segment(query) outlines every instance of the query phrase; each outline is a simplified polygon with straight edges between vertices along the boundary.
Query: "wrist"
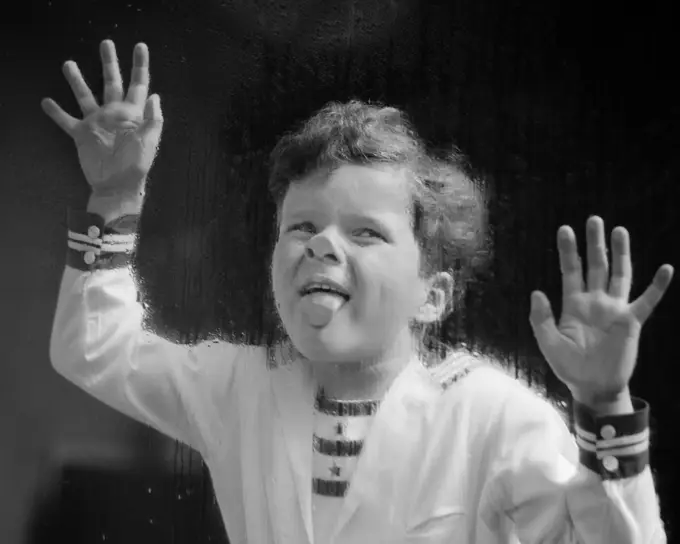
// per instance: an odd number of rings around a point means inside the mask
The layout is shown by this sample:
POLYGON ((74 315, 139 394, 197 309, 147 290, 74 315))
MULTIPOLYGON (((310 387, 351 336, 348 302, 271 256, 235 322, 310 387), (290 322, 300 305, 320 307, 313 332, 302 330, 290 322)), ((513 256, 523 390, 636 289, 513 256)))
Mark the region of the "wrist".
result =
POLYGON ((140 215, 144 197, 143 193, 136 194, 122 193, 108 193, 93 191, 89 198, 86 210, 87 212, 99 215, 103 218, 105 224, 125 215, 140 215))
POLYGON ((572 396, 575 402, 579 403, 598 415, 612 415, 630 413, 634 411, 631 395, 628 386, 624 390, 614 393, 609 393, 605 394, 594 392, 579 390, 572 390, 572 396))

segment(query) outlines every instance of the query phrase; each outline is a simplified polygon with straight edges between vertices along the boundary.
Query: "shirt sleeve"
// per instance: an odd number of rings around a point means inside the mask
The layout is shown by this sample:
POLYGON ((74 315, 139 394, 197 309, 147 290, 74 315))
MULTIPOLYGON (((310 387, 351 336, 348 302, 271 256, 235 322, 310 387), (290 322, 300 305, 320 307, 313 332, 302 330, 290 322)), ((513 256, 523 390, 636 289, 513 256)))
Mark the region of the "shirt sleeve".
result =
POLYGON ((192 346, 178 345, 143 329, 143 309, 129 264, 135 246, 137 216, 125 216, 106 226, 100 216, 80 211, 69 210, 67 263, 61 281, 50 341, 50 360, 56 371, 68 380, 108 406, 204 453, 205 445, 197 430, 205 426, 196 420, 201 412, 195 409, 209 391, 219 391, 219 396, 229 395, 234 381, 234 366, 241 348, 222 342, 207 342, 192 346))
POLYGON ((666 544, 666 538, 649 463, 649 406, 642 399, 634 399, 634 414, 598 417, 579 404, 575 408, 575 437, 571 434, 561 415, 545 400, 528 392, 511 396, 501 415, 499 462, 494 477, 498 509, 513 521, 519 538, 523 544, 553 543, 594 544, 666 544))

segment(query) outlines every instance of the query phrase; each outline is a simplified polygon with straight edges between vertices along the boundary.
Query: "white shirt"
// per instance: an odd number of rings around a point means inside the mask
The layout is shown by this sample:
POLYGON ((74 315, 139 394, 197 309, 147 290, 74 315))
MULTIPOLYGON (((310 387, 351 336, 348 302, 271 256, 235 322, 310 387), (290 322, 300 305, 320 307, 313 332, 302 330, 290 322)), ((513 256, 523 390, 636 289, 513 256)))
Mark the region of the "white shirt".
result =
MULTIPOLYGON (((626 479, 604 479, 580 463, 578 446, 557 411, 543 398, 490 364, 482 363, 448 388, 416 359, 396 378, 374 418, 327 543, 468 543, 475 544, 524 543, 641 544, 666 542, 650 469, 626 479)), ((234 544, 301 544, 314 542, 311 488, 315 382, 309 368, 301 362, 268 369, 266 348, 208 341, 193 347, 177 345, 142 330, 143 310, 129 269, 82 271, 67 266, 62 279, 50 346, 52 365, 61 375, 109 406, 199 450, 209 468, 230 541, 234 544)), ((272 354, 280 363, 281 349, 272 354)))

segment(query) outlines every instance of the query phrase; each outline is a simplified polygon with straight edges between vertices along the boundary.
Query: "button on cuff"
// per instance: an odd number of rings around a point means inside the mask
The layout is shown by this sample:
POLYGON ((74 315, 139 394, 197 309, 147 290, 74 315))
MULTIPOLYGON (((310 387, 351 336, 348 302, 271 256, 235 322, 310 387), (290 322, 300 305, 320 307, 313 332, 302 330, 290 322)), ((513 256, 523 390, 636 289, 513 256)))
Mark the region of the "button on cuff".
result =
POLYGON ((600 433, 601 437, 605 440, 610 440, 616 437, 616 430, 614 426, 607 424, 609 425, 605 425, 601 428, 600 433))
POLYGON ((93 239, 97 239, 100 235, 101 233, 100 229, 96 226, 95 227, 94 225, 89 227, 87 233, 89 237, 93 239))
POLYGON ((619 462, 617 458, 612 456, 607 456, 602 459, 602 464, 605 469, 610 472, 614 472, 618 470, 619 466, 619 462))

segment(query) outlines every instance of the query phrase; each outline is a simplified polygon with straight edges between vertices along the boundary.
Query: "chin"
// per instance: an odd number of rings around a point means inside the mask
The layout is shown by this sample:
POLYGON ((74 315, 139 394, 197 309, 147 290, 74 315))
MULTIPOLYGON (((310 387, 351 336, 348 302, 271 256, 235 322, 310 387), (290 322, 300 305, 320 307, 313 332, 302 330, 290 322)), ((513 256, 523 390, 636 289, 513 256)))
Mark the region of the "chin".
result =
POLYGON ((293 341, 296 348, 308 359, 317 362, 334 363, 357 359, 357 351, 354 347, 358 343, 349 341, 346 335, 339 335, 327 327, 323 329, 309 330, 298 334, 293 337, 293 341))
POLYGON ((308 359, 312 361, 319 362, 333 363, 345 360, 348 354, 346 348, 340 349, 332 343, 309 339, 304 340, 296 343, 297 349, 308 359))

